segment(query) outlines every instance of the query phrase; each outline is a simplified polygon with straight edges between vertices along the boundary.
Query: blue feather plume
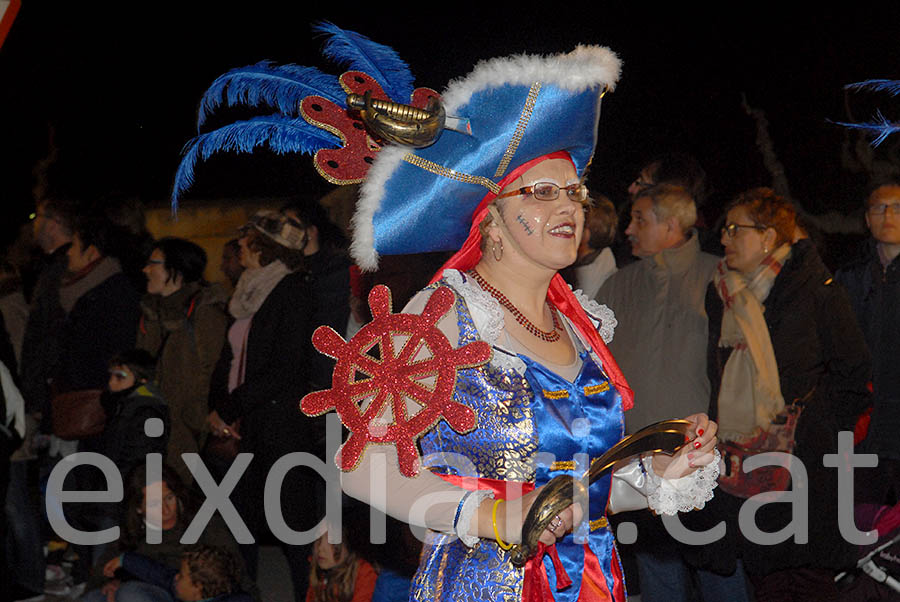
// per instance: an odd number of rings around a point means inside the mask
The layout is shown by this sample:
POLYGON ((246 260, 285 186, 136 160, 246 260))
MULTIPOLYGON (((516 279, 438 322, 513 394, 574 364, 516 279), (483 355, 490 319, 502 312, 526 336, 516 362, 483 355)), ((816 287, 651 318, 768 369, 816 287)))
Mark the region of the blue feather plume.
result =
POLYGON ((171 199, 173 211, 177 209, 179 197, 194 183, 194 169, 199 159, 206 160, 215 153, 231 151, 242 153, 249 153, 260 146, 267 146, 276 153, 281 154, 297 152, 310 154, 324 148, 336 148, 341 145, 338 137, 305 121, 302 117, 292 118, 274 114, 237 122, 198 136, 187 143, 183 150, 183 158, 177 170, 171 199))
POLYGON ((329 38, 324 47, 323 54, 337 63, 350 69, 364 72, 370 75, 378 82, 389 97, 396 102, 408 103, 414 88, 414 78, 408 66, 392 48, 379 44, 360 34, 342 29, 329 22, 323 22, 314 26, 314 32, 328 35, 329 38))
POLYGON ((346 95, 335 76, 323 73, 316 68, 293 65, 284 65, 278 66, 269 61, 263 61, 253 65, 234 69, 218 77, 203 95, 198 113, 198 131, 206 121, 223 103, 227 106, 243 105, 253 107, 264 105, 271 106, 287 116, 299 116, 299 105, 302 99, 310 95, 322 96, 344 108, 346 95))
POLYGON ((886 92, 894 96, 900 95, 900 80, 874 79, 845 85, 845 89, 852 90, 868 90, 878 92, 886 92))
POLYGON ((872 147, 877 147, 889 136, 900 131, 900 123, 892 123, 878 110, 872 121, 862 123, 834 122, 838 125, 855 129, 859 129, 871 134, 877 134, 872 143, 872 147))

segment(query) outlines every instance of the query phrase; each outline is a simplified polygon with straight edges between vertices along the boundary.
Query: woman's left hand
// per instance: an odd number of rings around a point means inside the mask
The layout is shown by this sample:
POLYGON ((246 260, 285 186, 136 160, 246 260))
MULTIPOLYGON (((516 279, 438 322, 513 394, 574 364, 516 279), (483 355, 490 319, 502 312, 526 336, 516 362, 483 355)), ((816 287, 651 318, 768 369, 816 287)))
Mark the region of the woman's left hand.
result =
POLYGON ((717 443, 717 424, 709 419, 705 413, 699 413, 683 418, 695 424, 693 430, 695 437, 681 448, 678 452, 671 456, 663 453, 654 453, 652 465, 654 472, 659 476, 669 479, 679 478, 690 474, 700 467, 708 464, 714 460, 714 453, 717 443))
POLYGON ((212 410, 207 418, 207 423, 212 433, 217 436, 222 437, 231 437, 239 440, 241 437, 237 432, 234 424, 228 425, 230 424, 225 423, 216 410, 212 410))

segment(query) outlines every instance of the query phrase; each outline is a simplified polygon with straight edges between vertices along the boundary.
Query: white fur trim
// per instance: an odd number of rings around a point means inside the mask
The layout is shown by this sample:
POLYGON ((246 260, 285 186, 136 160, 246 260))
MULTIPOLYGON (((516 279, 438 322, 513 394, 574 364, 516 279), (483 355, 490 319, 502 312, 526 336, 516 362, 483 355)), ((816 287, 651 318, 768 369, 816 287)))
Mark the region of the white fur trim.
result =
POLYGON ((384 196, 386 183, 403 160, 403 156, 410 150, 404 147, 394 146, 386 146, 379 152, 360 189, 356 210, 351 222, 353 238, 350 250, 352 256, 362 271, 373 271, 377 269, 379 256, 374 247, 374 215, 379 209, 384 196))
MULTIPOLYGON (((469 75, 450 82, 442 95, 446 111, 451 115, 471 98, 472 94, 480 90, 505 85, 530 85, 537 81, 575 92, 582 91, 597 85, 606 85, 613 90, 621 69, 621 60, 606 47, 578 45, 571 53, 546 56, 518 55, 481 61, 469 75)), ((373 271, 377 269, 379 256, 374 247, 374 232, 373 219, 384 197, 386 183, 403 161, 403 157, 410 148, 388 145, 379 152, 361 187, 356 211, 352 220, 353 240, 349 251, 362 271, 373 271)))
POLYGON ((621 69, 621 62, 613 52, 604 47, 579 45, 570 53, 545 56, 523 54, 480 61, 469 75, 450 81, 442 96, 447 114, 452 115, 471 98, 472 94, 483 89, 494 88, 506 85, 530 85, 537 81, 577 93, 598 85, 606 85, 613 90, 621 69))

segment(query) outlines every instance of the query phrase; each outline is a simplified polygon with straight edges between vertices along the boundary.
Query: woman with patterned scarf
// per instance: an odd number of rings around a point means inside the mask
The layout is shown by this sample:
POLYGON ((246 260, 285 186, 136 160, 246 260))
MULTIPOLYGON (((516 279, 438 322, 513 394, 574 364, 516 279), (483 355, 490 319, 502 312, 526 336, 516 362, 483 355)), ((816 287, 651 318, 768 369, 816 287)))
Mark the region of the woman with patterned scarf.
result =
POLYGON ((741 563, 755 586, 756 599, 839 599, 833 583, 834 570, 844 567, 852 550, 838 530, 838 470, 823 466, 823 455, 837 452, 839 430, 852 430, 855 418, 867 402, 868 353, 843 289, 835 283, 809 240, 794 241, 798 230, 793 206, 768 188, 757 188, 739 195, 729 206, 721 240, 726 252, 707 293, 706 307, 709 319, 709 374, 712 387, 710 415, 718 421, 725 468, 716 497, 702 513, 692 513, 684 522, 693 530, 707 529, 726 520, 726 536, 709 546, 691 548, 689 555, 701 567, 729 574, 741 563), (739 515, 746 498, 762 493, 766 502, 753 517, 758 529, 770 534, 785 528, 793 518, 795 529, 809 529, 809 543, 795 543, 793 537, 768 545, 740 524, 739 515), (765 466, 744 473, 742 463, 762 451, 780 451, 794 454, 786 468, 765 466), (808 513, 800 510, 796 495, 809 500, 808 513))

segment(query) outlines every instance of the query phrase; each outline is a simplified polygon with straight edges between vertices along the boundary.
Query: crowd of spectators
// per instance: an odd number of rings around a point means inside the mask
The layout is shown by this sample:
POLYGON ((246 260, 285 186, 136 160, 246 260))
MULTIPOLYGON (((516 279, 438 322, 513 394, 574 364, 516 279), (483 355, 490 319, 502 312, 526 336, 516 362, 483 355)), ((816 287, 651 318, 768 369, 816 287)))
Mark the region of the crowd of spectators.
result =
MULTIPOLYGON (((31 267, 0 261, 0 372, 5 410, 0 486, 6 491, 1 589, 17 599, 55 595, 87 600, 259 600, 258 542, 279 542, 287 560, 295 601, 403 599, 418 554, 407 529, 392 525, 388 546, 356 545, 344 524, 345 544, 331 545, 324 531, 313 547, 285 544, 270 528, 261 503, 267 474, 283 456, 302 451, 325 459, 325 420, 300 414, 297 403, 306 393, 330 386, 331 360, 311 347, 312 332, 325 324, 343 335, 367 321, 366 293, 377 282, 392 286, 394 308, 401 307, 441 263, 441 255, 385 259, 381 272, 366 276, 351 266, 345 236, 318 203, 305 199, 255 214, 225 247, 220 265, 223 283, 207 282, 207 254, 196 242, 171 237, 152 240, 133 204, 114 199, 90 205, 57 196, 40 199, 31 228, 40 255, 31 267), (47 480, 55 465, 76 452, 97 452, 110 460, 124 480, 124 502, 68 503, 59 517, 47 480), (237 543, 234 532, 214 513, 195 548, 179 543, 203 500, 195 469, 222 483, 240 451, 254 454, 230 496, 254 543, 237 543), (71 545, 52 530, 55 519, 87 532, 121 526, 121 537, 111 544, 71 545), (149 457, 162 460, 162 473, 151 472, 149 457), (206 469, 190 468, 197 454, 206 469), (96 409, 100 424, 86 420, 96 409)), ((717 546, 689 549, 670 538, 655 517, 638 522, 643 536, 622 550, 628 572, 634 556, 643 601, 776 599, 787 590, 815 599, 833 599, 835 572, 853 564, 853 548, 837 536, 837 473, 822 466, 822 455, 836 452, 838 431, 855 429, 860 450, 879 455, 880 467, 859 471, 857 501, 882 506, 897 504, 900 377, 892 353, 900 337, 897 303, 900 244, 900 183, 882 183, 864 201, 871 236, 859 257, 831 275, 798 208, 769 189, 750 189, 718 213, 707 203, 705 173, 690 156, 658 157, 639 172, 623 208, 596 194, 575 266, 563 273, 570 283, 615 312, 619 325, 611 347, 636 395, 636 408, 625 416, 628 433, 666 417, 704 411, 720 421, 722 440, 740 441, 748 422, 765 430, 780 419, 778 410, 761 420, 745 410, 772 401, 797 410, 798 421, 789 441, 809 472, 808 490, 816 516, 808 544, 788 542, 760 550, 744 539, 736 523, 742 496, 720 489, 707 508, 688 517, 696 530, 727 521, 730 536, 717 546)), ((287 529, 307 532, 324 517, 324 483, 314 471, 301 467, 288 471, 281 485, 281 509, 287 529)), ((66 490, 106 490, 106 474, 82 465, 66 476, 66 490)), ((764 530, 783 528, 789 520, 781 508, 760 513, 764 530)))
MULTIPOLYGON (((55 196, 39 200, 30 230, 41 253, 34 266, 0 265, 0 371, 6 407, 2 483, 6 501, 1 589, 13 599, 156 600, 261 600, 257 586, 259 542, 281 544, 289 569, 294 600, 341 600, 352 583, 336 593, 322 585, 351 559, 366 567, 367 594, 353 600, 372 599, 378 558, 365 561, 348 547, 288 545, 268 523, 262 503, 267 474, 280 458, 301 451, 324 459, 325 421, 300 414, 297 402, 310 391, 330 384, 331 360, 313 350, 310 337, 317 326, 327 325, 345 334, 350 310, 350 264, 345 236, 314 200, 296 200, 279 209, 256 212, 225 246, 220 267, 223 283, 206 281, 208 254, 194 241, 171 237, 152 240, 133 204, 110 198, 91 205, 55 196), (124 501, 59 503, 49 475, 76 451, 102 454, 124 482, 124 501), (229 496, 251 537, 237 544, 238 534, 216 513, 203 530, 195 549, 180 542, 203 500, 202 474, 221 483, 242 451, 254 456, 229 496), (56 531, 61 523, 84 533, 119 527, 121 537, 110 543, 91 545, 70 542, 56 531), (333 551, 333 566, 309 560, 321 550, 333 551)), ((324 515, 324 484, 313 470, 295 466, 281 481, 281 512, 287 528, 297 532, 313 529, 324 515)), ((63 490, 105 491, 111 487, 107 473, 82 463, 66 471, 63 490)), ((384 592, 397 594, 396 583, 384 592)))

